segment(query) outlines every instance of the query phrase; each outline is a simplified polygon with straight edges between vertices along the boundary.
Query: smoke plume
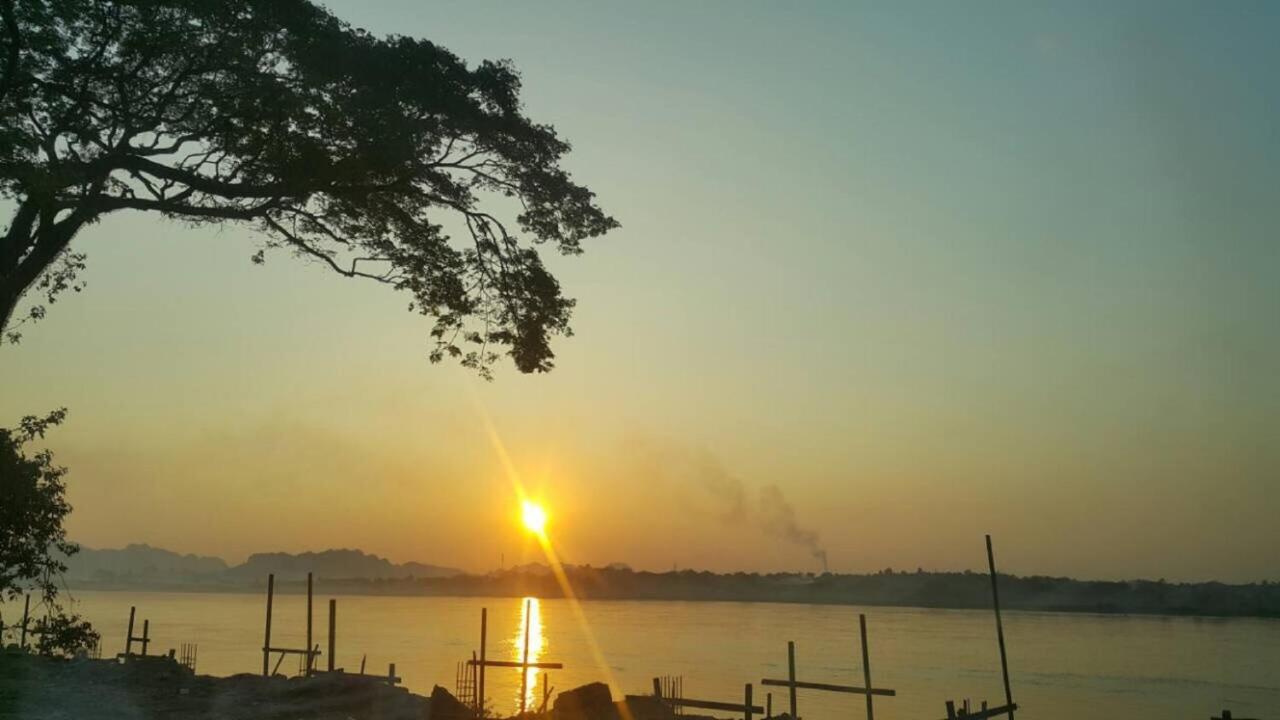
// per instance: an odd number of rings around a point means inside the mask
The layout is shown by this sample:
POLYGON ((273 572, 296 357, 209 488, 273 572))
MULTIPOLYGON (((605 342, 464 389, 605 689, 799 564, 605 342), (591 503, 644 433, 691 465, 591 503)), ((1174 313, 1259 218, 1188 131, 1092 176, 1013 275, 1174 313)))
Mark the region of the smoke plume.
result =
POLYGON ((753 494, 742 480, 728 471, 714 454, 702 448, 681 448, 665 447, 658 453, 656 447, 648 443, 636 443, 646 450, 655 472, 666 475, 687 486, 699 488, 713 503, 713 513, 727 524, 750 524, 768 536, 779 539, 802 548, 814 559, 821 563, 823 572, 828 570, 827 553, 817 532, 801 525, 794 509, 776 484, 765 485, 753 494))
POLYGON ((820 543, 819 535, 814 531, 801 527, 797 520, 794 508, 787 501, 778 486, 771 484, 760 488, 760 521, 765 533, 787 540, 808 550, 812 557, 821 562, 824 573, 828 571, 827 553, 820 543))

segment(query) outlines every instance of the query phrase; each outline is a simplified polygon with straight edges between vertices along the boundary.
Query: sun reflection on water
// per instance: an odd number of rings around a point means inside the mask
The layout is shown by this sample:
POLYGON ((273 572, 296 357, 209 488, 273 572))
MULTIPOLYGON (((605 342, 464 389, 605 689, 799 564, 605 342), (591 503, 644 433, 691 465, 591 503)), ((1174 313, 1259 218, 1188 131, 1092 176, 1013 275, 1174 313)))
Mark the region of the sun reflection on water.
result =
MULTIPOLYGON (((530 597, 521 600, 521 622, 517 630, 513 646, 515 655, 512 659, 516 662, 522 662, 524 658, 525 631, 527 626, 529 639, 528 658, 529 663, 539 662, 543 656, 546 643, 540 609, 539 599, 530 597)), ((525 668, 526 703, 529 710, 536 710, 541 702, 541 680, 538 676, 542 671, 536 668, 525 668)), ((514 695, 516 707, 520 705, 521 700, 518 688, 514 695)), ((522 671, 517 669, 517 676, 522 671)))

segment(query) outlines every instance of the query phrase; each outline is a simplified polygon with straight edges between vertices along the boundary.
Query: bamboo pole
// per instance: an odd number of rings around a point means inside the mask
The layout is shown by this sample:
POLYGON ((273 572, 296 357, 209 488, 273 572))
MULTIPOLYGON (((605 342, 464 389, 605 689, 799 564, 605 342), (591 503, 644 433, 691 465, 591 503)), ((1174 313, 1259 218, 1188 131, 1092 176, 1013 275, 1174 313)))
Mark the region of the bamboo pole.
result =
POLYGON ((993 595, 993 604, 996 622, 998 643, 999 647, 1003 682, 1006 700, 1006 705, 1010 708, 1007 714, 1008 720, 1013 720, 1014 716, 1005 644, 1000 611, 997 576, 993 553, 991 536, 987 534, 986 539, 986 544, 993 595))
POLYGON ((328 621, 327 670, 332 673, 335 669, 336 627, 336 599, 329 599, 329 612, 328 621))
POLYGON ((270 669, 269 660, 271 640, 272 614, 272 610, 274 590, 274 574, 269 574, 268 578, 267 595, 265 629, 265 635, 263 649, 263 677, 270 677, 270 669))
POLYGON ((127 630, 125 654, 127 658, 131 653, 131 648, 132 644, 136 610, 136 606, 131 606, 127 630))
POLYGON ((797 720, 797 694, 796 681, 795 658, 795 646, 794 641, 788 641, 788 657, 789 699, 790 716, 791 720, 797 720))
POLYGON ((304 676, 310 676, 312 672, 312 655, 313 603, 313 577, 311 572, 307 573, 307 589, 306 642, 305 646, 307 653, 305 660, 305 671, 304 676))
POLYGON ((531 599, 526 599, 524 618, 524 639, 523 648, 520 708, 520 712, 523 716, 526 710, 528 675, 527 677, 529 648, 529 637, 531 622, 531 599))
POLYGON ((486 653, 487 629, 487 608, 482 608, 479 656, 480 663, 478 667, 476 704, 476 711, 477 717, 483 717, 485 700, 485 675, 486 669, 485 665, 486 653))
POLYGON ((26 594, 24 597, 24 609, 21 630, 20 646, 24 651, 27 646, 27 638, 30 603, 30 594, 26 594))
POLYGON ((865 614, 859 614, 862 660, 864 675, 864 683, 868 691, 865 697, 866 701, 866 710, 867 720, 873 720, 873 695, 870 691, 872 687, 871 675, 869 665, 869 653, 865 614))

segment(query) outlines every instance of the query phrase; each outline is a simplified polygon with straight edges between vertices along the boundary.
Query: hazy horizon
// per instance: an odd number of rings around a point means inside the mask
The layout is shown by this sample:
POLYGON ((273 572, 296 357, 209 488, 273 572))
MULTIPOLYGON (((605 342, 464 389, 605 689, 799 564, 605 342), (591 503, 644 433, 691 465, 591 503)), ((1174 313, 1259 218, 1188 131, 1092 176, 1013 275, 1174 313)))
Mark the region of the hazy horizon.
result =
MULTIPOLYGON (((360 547, 346 546, 315 547, 290 550, 263 548, 238 556, 183 552, 174 548, 151 545, 144 543, 126 543, 117 547, 100 547, 81 544, 83 549, 98 551, 120 551, 136 545, 148 547, 154 550, 170 551, 180 555, 223 560, 229 568, 245 564, 253 555, 283 554, 296 556, 308 553, 316 554, 335 551, 353 551, 384 559, 396 565, 415 563, 439 568, 461 570, 464 574, 481 575, 502 570, 512 570, 532 565, 550 568, 549 560, 539 555, 522 555, 518 563, 506 559, 505 567, 466 567, 447 558, 407 556, 397 557, 373 553, 360 547)), ((716 570, 687 566, 643 567, 621 559, 603 562, 579 562, 572 558, 558 557, 562 565, 601 569, 619 565, 636 572, 662 573, 688 571, 727 574, 740 573, 821 574, 821 570, 806 566, 802 563, 793 568, 781 567, 771 569, 731 568, 716 570)), ((982 561, 966 567, 888 566, 863 570, 831 570, 831 574, 874 575, 890 569, 895 573, 911 574, 920 571, 927 573, 988 573, 984 557, 982 561)), ((1077 581, 1166 581, 1179 583, 1226 582, 1216 578, 1171 579, 1162 577, 1136 575, 1128 577, 1065 576, 1033 571, 1014 572, 999 567, 1001 575, 1066 577, 1077 581)), ((1228 584, 1246 584, 1277 581, 1272 576, 1234 581, 1228 584)))
POLYGON ((550 538, 569 562, 746 571, 819 570, 825 552, 833 572, 983 567, 986 532, 992 533, 1002 572, 1100 579, 1279 580, 1280 546, 1280 177, 1278 4, 1124 3, 1097 5, 812 3, 804 13, 780 4, 437 4, 328 2, 335 15, 370 31, 426 37, 470 61, 509 57, 522 74, 525 110, 574 144, 565 164, 624 225, 570 258, 546 258, 576 305, 573 337, 558 340, 554 372, 524 377, 504 363, 490 384, 453 365, 428 363, 430 321, 404 310, 408 297, 274 253, 255 267, 256 235, 244 227, 192 227, 140 214, 115 214, 81 232, 72 248, 88 255, 85 293, 64 296, 18 345, 0 348, 0 371, 15 379, 0 398, 0 426, 65 405, 70 415, 44 442, 68 468, 69 536, 96 548, 141 542, 179 552, 234 558, 258 551, 354 546, 383 557, 482 568, 542 558, 517 518, 517 499, 488 432, 491 425, 530 492, 550 508, 550 538))

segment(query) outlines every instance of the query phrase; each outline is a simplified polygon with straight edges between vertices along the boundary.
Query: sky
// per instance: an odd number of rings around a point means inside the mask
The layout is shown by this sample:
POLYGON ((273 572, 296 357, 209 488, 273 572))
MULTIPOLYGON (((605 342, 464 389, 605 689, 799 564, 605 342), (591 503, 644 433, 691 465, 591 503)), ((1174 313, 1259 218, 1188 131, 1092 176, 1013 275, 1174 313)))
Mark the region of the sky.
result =
POLYGON ((19 345, 0 348, 0 420, 66 406, 70 417, 47 441, 69 473, 70 537, 94 548, 139 542, 239 561, 251 552, 356 547, 388 557, 486 570, 537 556, 516 524, 517 504, 489 428, 532 493, 549 506, 552 538, 566 562, 727 570, 820 570, 814 550, 826 551, 832 571, 982 568, 984 532, 993 533, 1003 570, 1024 574, 1250 581, 1280 577, 1280 158, 1279 5, 1259 3, 444 3, 341 1, 326 6, 368 31, 427 37, 471 61, 509 57, 523 74, 525 111, 574 143, 566 165, 624 225, 573 258, 547 259, 578 304, 574 337, 558 341, 555 372, 527 377, 504 365, 489 383, 458 367, 428 363, 430 323, 406 311, 407 298, 279 254, 259 268, 248 261, 260 241, 247 227, 193 228, 143 215, 116 215, 84 231, 75 248, 88 254, 87 290, 59 302, 19 345))

